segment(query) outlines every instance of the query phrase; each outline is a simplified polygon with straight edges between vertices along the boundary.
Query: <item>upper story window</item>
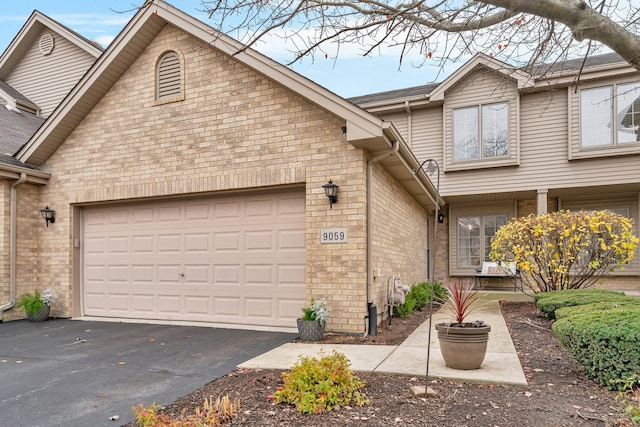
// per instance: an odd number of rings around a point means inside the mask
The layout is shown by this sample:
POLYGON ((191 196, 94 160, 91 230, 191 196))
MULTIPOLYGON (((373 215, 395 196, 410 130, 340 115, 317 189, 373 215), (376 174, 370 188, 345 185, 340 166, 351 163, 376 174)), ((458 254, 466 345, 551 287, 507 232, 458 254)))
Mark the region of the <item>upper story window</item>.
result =
POLYGON ((180 55, 174 51, 168 51, 160 57, 157 64, 156 85, 156 100, 163 102, 169 102, 184 99, 183 88, 183 78, 182 63, 180 55))
POLYGON ((581 116, 580 125, 580 143, 582 148, 595 148, 620 146, 629 143, 634 143, 640 141, 640 83, 623 84, 607 86, 581 90, 580 95, 580 112, 581 116))
POLYGON ((508 103, 495 103, 484 105, 453 109, 453 161, 477 160, 509 156, 509 112, 508 103))

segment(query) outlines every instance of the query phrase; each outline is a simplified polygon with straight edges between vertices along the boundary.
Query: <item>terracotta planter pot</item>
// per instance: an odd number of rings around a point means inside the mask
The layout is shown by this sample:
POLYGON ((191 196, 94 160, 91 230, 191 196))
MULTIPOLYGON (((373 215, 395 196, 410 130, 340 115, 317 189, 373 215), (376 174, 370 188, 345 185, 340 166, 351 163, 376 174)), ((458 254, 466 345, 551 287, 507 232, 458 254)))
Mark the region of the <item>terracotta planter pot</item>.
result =
POLYGON ((301 319, 297 319, 297 325, 301 340, 304 341, 318 341, 322 340, 324 333, 324 327, 319 320, 313 320, 309 321, 301 319))
POLYGON ((441 323, 436 325, 440 345, 440 349, 446 365, 451 368, 465 370, 476 369, 480 368, 485 357, 490 329, 492 328, 488 325, 476 327, 465 324, 469 326, 452 326, 448 323, 441 323))
POLYGON ((39 310, 38 311, 35 315, 32 313, 27 312, 27 319, 31 322, 38 322, 45 321, 48 319, 50 311, 50 306, 46 305, 44 305, 44 307, 39 310))

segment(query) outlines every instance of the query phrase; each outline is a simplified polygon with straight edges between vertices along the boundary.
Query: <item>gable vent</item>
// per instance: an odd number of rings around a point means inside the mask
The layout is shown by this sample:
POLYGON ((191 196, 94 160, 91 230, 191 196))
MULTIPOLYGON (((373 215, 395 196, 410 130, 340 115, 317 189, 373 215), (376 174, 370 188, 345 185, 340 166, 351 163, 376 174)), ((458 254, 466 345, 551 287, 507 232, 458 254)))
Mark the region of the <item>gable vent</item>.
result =
POLYGON ((181 69, 180 58, 176 52, 169 52, 161 57, 158 65, 157 86, 157 94, 158 98, 170 97, 182 94, 181 93, 181 69))
POLYGON ((39 43, 39 48, 40 52, 44 55, 48 55, 53 51, 54 45, 54 39, 52 35, 48 33, 47 33, 43 35, 42 36, 39 43))

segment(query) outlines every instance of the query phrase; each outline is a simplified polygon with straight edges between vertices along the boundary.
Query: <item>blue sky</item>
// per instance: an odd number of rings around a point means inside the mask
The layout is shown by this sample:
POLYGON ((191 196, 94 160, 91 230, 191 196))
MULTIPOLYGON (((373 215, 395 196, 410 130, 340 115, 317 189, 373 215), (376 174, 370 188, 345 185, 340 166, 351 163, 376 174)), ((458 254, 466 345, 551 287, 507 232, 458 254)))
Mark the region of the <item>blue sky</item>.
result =
MULTIPOLYGON (((371 57, 362 57, 357 54, 357 49, 348 49, 337 60, 321 58, 316 60, 306 59, 301 63, 293 66, 294 70, 321 85, 344 97, 348 97, 420 85, 443 80, 443 75, 438 76, 438 70, 435 66, 415 67, 409 62, 404 63, 399 71, 398 55, 389 50, 371 57)), ((0 12, 0 51, 4 51, 35 8, 36 9, 90 39, 97 41, 105 47, 127 23, 134 13, 133 6, 142 4, 143 0, 3 0, 0 12), (125 13, 114 12, 131 10, 125 13)), ((198 10, 201 6, 201 0, 169 0, 171 4, 205 22, 209 19, 206 14, 198 10)), ((258 46, 258 50, 276 60, 284 62, 291 58, 285 47, 275 44, 258 46)))

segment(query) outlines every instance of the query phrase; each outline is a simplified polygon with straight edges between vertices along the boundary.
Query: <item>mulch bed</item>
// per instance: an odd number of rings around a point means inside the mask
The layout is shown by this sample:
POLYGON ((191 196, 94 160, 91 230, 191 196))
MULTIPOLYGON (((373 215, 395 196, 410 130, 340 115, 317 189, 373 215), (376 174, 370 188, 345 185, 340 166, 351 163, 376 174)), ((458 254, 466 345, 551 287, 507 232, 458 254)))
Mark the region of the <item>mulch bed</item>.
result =
MULTIPOLYGON (((232 398, 239 397, 241 402, 241 413, 232 425, 255 426, 402 426, 406 425, 523 427, 556 426, 623 426, 632 424, 620 418, 620 403, 616 399, 616 393, 608 390, 587 379, 581 366, 572 361, 566 350, 561 346, 550 329, 551 321, 539 316, 532 302, 501 302, 501 307, 529 384, 525 389, 495 384, 482 385, 433 380, 428 383, 437 393, 437 398, 422 399, 411 396, 409 390, 412 385, 425 385, 425 378, 360 372, 358 376, 366 382, 365 392, 372 402, 365 407, 345 407, 321 415, 302 415, 290 406, 272 403, 269 397, 281 383, 281 370, 236 370, 162 409, 166 413, 177 415, 184 411, 191 414, 208 396, 228 395, 232 398)), ((408 319, 393 319, 391 327, 382 324, 376 336, 363 337, 327 336, 324 341, 329 342, 364 344, 398 344, 427 318, 427 313, 417 312, 408 319)))

